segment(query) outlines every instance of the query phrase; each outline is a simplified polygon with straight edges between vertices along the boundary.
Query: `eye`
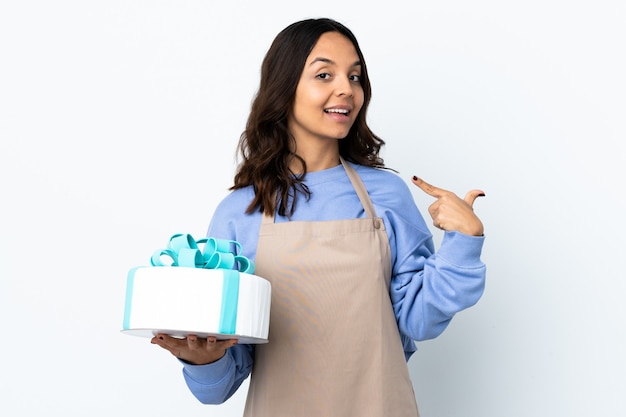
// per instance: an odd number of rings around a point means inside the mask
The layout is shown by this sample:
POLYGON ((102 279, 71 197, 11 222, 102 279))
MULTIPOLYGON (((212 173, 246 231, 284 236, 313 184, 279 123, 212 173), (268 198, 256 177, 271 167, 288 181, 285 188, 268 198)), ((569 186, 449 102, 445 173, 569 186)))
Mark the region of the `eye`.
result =
POLYGON ((330 79, 331 75, 328 73, 321 73, 316 76, 316 77, 323 80, 327 80, 330 79))
POLYGON ((361 80, 361 76, 359 75, 352 75, 349 77, 351 81, 359 83, 361 80))

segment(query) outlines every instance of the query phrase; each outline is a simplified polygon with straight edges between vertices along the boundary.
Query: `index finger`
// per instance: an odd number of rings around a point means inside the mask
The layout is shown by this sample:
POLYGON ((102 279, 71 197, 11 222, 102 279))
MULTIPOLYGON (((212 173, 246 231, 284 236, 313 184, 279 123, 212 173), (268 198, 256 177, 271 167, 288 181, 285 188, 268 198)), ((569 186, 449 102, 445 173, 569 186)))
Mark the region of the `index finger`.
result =
POLYGON ((446 193, 448 193, 448 191, 434 186, 417 177, 418 176, 412 176, 412 182, 422 190, 429 195, 436 198, 442 197, 446 193))

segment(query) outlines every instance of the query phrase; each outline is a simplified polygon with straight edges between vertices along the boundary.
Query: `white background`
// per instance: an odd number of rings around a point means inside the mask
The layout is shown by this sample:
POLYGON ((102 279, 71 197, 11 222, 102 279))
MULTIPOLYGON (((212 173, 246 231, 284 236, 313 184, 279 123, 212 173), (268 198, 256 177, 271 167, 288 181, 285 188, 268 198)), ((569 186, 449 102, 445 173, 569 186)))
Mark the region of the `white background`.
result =
MULTIPOLYGON (((177 360, 144 339, 121 334, 126 272, 133 266, 146 264, 153 250, 163 247, 171 234, 184 232, 203 237, 215 205, 225 194, 233 176, 235 147, 256 89, 261 61, 274 36, 285 26, 301 18, 327 16, 345 23, 357 35, 369 66, 374 93, 369 118, 372 129, 388 142, 383 157, 408 183, 412 174, 462 195, 475 186, 487 193, 474 207, 485 223, 487 239, 482 257, 489 267, 486 294, 475 307, 458 315, 442 337, 422 343, 409 363, 422 417, 625 416, 626 369, 624 244, 626 104, 625 3, 618 1, 445 1, 315 2, 273 1, 225 2, 195 1, 63 1, 4 1, 0 7, 0 169, 1 179, 0 305, 3 333, 0 375, 3 415, 135 415, 238 416, 242 411, 246 386, 223 406, 201 406, 186 389, 177 360)), ((432 199, 413 187, 416 202, 426 216, 432 199)), ((432 229, 438 245, 442 232, 432 229)))

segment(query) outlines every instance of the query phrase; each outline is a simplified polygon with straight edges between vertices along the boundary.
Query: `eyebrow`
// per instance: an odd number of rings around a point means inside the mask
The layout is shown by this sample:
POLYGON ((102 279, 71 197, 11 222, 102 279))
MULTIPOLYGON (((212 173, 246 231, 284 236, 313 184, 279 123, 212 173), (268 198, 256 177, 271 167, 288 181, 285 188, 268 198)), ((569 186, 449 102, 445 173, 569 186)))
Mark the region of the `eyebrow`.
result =
MULTIPOLYGON (((317 62, 323 62, 328 64, 335 65, 336 63, 332 60, 327 58, 321 57, 316 57, 311 63, 310 65, 312 65, 317 62)), ((361 62, 360 60, 356 60, 350 67, 361 66, 361 62)))

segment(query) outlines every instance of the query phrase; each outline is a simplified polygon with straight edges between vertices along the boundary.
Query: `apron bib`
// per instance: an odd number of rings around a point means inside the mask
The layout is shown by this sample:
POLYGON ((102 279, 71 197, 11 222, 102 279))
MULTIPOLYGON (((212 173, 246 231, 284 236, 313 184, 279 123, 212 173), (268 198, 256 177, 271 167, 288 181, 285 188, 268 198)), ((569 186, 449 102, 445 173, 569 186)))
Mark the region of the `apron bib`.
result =
POLYGON ((297 222, 275 223, 272 216, 263 215, 256 256, 256 273, 272 283, 272 293, 269 344, 255 345, 255 356, 244 417, 418 417, 418 411, 389 294, 391 263, 389 243, 382 219, 376 217, 372 203, 360 178, 351 166, 342 160, 343 165, 367 214, 367 218, 316 222, 297 222))

